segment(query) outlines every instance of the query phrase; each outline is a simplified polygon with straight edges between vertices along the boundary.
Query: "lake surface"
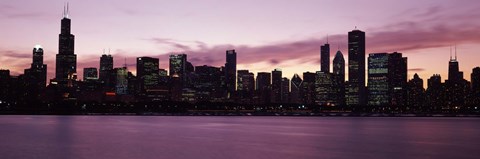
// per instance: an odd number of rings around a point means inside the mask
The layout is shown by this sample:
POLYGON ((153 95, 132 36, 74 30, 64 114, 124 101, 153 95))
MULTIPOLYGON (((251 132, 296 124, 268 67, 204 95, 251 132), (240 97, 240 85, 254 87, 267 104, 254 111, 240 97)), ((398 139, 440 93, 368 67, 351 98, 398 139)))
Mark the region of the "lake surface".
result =
POLYGON ((362 117, 241 117, 171 116, 0 116, 0 158, 24 158, 93 159, 114 158, 118 159, 157 158, 190 158, 215 159, 259 158, 263 159, 338 158, 472 158, 480 158, 480 118, 396 118, 392 117, 384 118, 362 117))

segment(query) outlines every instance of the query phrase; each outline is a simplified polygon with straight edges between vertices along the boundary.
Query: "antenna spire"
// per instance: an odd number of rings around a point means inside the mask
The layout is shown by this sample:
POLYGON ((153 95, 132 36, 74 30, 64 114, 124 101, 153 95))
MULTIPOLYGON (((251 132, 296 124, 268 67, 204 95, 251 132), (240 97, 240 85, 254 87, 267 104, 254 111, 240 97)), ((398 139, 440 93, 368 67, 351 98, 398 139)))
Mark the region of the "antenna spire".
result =
POLYGON ((127 58, 125 56, 124 61, 124 66, 126 69, 127 65, 127 58))
POLYGON ((455 60, 457 60, 457 48, 455 44, 455 60))
POLYGON ((452 46, 450 46, 450 60, 452 60, 452 46))
POLYGON ((329 41, 328 43, 329 40, 328 37, 329 39, 329 35, 327 33, 326 41, 328 45, 329 41))
POLYGON ((64 4, 63 17, 65 18, 69 18, 69 2, 67 2, 64 4))

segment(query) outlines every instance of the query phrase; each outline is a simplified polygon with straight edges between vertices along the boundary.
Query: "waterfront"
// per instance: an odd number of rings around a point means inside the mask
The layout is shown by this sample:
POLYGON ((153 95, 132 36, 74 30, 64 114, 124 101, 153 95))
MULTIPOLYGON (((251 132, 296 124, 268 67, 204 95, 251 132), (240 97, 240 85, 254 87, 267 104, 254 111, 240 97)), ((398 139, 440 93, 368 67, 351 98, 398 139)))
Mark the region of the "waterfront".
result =
POLYGON ((480 154, 480 118, 473 118, 389 117, 385 118, 377 117, 280 117, 270 116, 266 117, 178 116, 0 116, 0 152, 3 158, 117 158, 226 158, 264 158, 268 159, 297 158, 477 158, 480 154))

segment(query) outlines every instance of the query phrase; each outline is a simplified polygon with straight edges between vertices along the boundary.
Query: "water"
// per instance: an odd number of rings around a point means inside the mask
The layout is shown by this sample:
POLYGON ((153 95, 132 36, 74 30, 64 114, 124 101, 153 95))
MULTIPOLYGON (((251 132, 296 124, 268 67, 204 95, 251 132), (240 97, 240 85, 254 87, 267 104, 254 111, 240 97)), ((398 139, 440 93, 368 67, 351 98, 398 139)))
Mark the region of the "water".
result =
POLYGON ((101 159, 106 158, 126 159, 143 158, 191 158, 214 159, 259 158, 269 159, 300 158, 450 158, 480 158, 480 118, 377 118, 361 117, 355 118, 331 117, 200 117, 126 116, 0 116, 0 158, 24 158, 28 159, 43 158, 101 159))

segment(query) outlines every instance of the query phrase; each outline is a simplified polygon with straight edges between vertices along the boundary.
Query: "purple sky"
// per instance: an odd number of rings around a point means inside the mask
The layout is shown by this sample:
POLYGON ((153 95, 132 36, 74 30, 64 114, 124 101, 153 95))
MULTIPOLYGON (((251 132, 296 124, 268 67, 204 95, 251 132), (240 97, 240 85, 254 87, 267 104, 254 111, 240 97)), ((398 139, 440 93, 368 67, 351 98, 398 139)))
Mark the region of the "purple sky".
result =
MULTIPOLYGON (((400 51, 408 57, 409 79, 416 72, 425 80, 435 73, 441 74, 444 80, 447 75, 450 46, 457 45, 458 57, 461 70, 465 72, 465 78, 470 79, 471 68, 479 66, 480 53, 480 3, 475 0, 410 0, 404 1, 382 0, 296 0, 248 0, 238 1, 212 0, 186 1, 182 0, 170 1, 146 0, 139 1, 131 0, 70 0, 70 16, 72 20, 72 33, 76 36, 75 51, 78 57, 78 73, 81 77, 83 67, 98 67, 100 57, 104 49, 110 48, 115 61, 115 66, 122 66, 126 57, 130 70, 135 72, 135 56, 152 56, 160 58, 160 67, 168 69, 168 55, 172 53, 187 53, 189 61, 196 65, 205 65, 222 66, 225 62, 225 49, 237 49, 238 69, 249 69, 255 72, 262 71, 270 71, 276 68, 281 68, 285 76, 291 78, 294 73, 319 70, 319 46, 326 42, 326 35, 330 36, 332 58, 338 47, 347 56, 347 41, 346 34, 356 26, 367 33, 367 53, 400 51)), ((0 4, 0 69, 10 69, 15 75, 20 73, 31 64, 31 51, 36 44, 41 44, 45 51, 45 60, 49 69, 49 78, 53 78, 55 62, 54 58, 58 51, 58 37, 64 1, 4 0, 0 4)))

